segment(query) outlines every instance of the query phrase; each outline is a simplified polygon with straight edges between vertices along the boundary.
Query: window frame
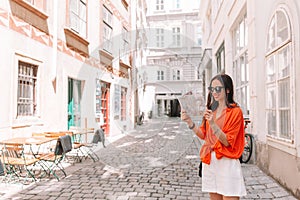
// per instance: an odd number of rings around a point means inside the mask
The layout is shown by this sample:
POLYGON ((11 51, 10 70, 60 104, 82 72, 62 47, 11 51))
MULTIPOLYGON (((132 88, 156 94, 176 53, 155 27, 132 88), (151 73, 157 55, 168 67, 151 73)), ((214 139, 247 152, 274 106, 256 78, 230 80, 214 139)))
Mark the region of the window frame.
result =
POLYGON ((42 0, 38 1, 34 0, 23 0, 25 1, 29 4, 31 4, 31 5, 39 10, 40 10, 44 12, 48 11, 47 10, 47 0, 42 0))
POLYGON ((156 0, 155 9, 157 11, 163 11, 164 9, 164 0, 156 0))
POLYGON ((295 99, 294 80, 293 73, 294 69, 293 52, 294 52, 293 47, 294 43, 292 39, 290 18, 285 9, 279 6, 275 11, 270 20, 268 27, 268 36, 266 46, 265 62, 266 78, 265 84, 266 98, 266 103, 265 107, 266 113, 266 128, 267 136, 277 141, 281 141, 286 142, 290 144, 294 144, 294 114, 293 110, 295 99), (278 43, 277 36, 277 15, 279 12, 283 12, 287 25, 288 33, 286 39, 278 43), (283 63, 288 65, 288 73, 284 76, 280 76, 281 69, 280 68, 283 60, 283 63), (272 33, 275 39, 271 41, 276 43, 270 49, 270 32, 273 28, 273 24, 275 29, 272 33), (286 54, 287 58, 282 57, 286 59, 280 59, 280 53, 286 49, 290 51, 286 54), (289 83, 286 85, 286 89, 282 88, 280 91, 280 87, 285 81, 289 83), (284 111, 288 111, 288 116, 280 116, 284 111), (284 136, 282 130, 287 129, 286 137, 284 136), (273 104, 270 105, 270 99, 273 99, 273 104), (275 130, 272 130, 268 127, 272 127, 275 126, 275 130), (278 95, 285 91, 286 95, 278 95), (288 105, 281 105, 283 100, 285 104, 288 103, 288 105), (283 99, 281 99, 285 97, 289 100, 283 99))
POLYGON ((120 108, 121 106, 121 121, 126 121, 127 117, 126 118, 127 114, 127 100, 126 102, 127 96, 127 88, 122 86, 121 87, 121 101, 120 106, 121 104, 120 108))
POLYGON ((158 70, 157 73, 157 79, 158 81, 163 80, 164 80, 164 71, 162 70, 158 70))
POLYGON ((238 22, 232 33, 233 33, 233 54, 234 52, 233 61, 233 71, 235 83, 235 96, 237 101, 240 105, 243 111, 243 113, 245 117, 249 117, 250 113, 250 98, 249 79, 249 75, 248 52, 248 38, 247 40, 248 33, 247 20, 247 16, 245 13, 240 20, 238 22), (243 34, 240 34, 241 30, 242 29, 243 34), (244 41, 242 44, 239 42, 244 41))
POLYGON ((217 64, 217 73, 225 73, 225 67, 226 69, 225 62, 225 48, 224 41, 220 46, 215 55, 217 64))
POLYGON ((43 74, 43 62, 25 55, 21 54, 17 52, 16 54, 15 52, 15 62, 13 84, 13 90, 16 95, 13 95, 13 104, 12 127, 14 128, 30 126, 36 124, 41 124, 43 123, 41 120, 40 115, 41 103, 40 105, 42 95, 41 84, 42 79, 41 78, 41 74, 43 74), (37 67, 36 85, 35 89, 36 91, 35 98, 36 104, 35 108, 36 110, 34 115, 30 116, 18 116, 18 112, 17 108, 18 102, 18 96, 19 74, 19 62, 29 63, 30 64, 37 67))
POLYGON ((102 45, 102 49, 111 54, 112 54, 113 48, 112 50, 113 44, 112 40, 113 30, 113 14, 107 7, 103 5, 103 9, 102 7, 103 13, 103 30, 102 45))
POLYGON ((165 41, 164 34, 164 29, 162 28, 157 28, 156 31, 156 47, 160 48, 161 47, 163 48, 165 44, 163 43, 165 42, 164 39, 165 41))
POLYGON ((71 30, 72 30, 84 38, 87 38, 87 23, 88 25, 87 18, 87 1, 85 0, 69 0, 69 26, 71 30), (71 1, 76 1, 76 9, 74 10, 72 10, 71 1), (80 6, 84 6, 85 8, 84 17, 83 15, 83 17, 80 16, 84 13, 81 12, 84 11, 84 8, 82 11, 81 9, 82 7, 80 6), (72 21, 73 19, 76 26, 76 28, 74 24, 74 27, 72 21), (74 14, 74 19, 73 17, 74 14))
POLYGON ((180 81, 182 78, 182 69, 178 68, 173 68, 172 71, 172 80, 175 81, 180 81))
POLYGON ((180 47, 181 45, 181 28, 179 27, 173 27, 172 30, 172 46, 175 47, 180 47))

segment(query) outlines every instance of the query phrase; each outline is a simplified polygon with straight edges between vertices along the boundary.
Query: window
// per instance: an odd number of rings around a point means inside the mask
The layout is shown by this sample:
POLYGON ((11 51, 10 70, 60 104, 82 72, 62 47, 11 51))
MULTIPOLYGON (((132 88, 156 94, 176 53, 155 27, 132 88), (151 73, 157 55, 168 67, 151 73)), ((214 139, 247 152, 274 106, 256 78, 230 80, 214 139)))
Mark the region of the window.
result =
POLYGON ((266 65, 266 107, 267 129, 268 135, 274 138, 292 142, 293 137, 291 129, 293 123, 291 105, 295 94, 291 94, 291 88, 293 88, 291 79, 292 63, 292 42, 289 18, 284 10, 280 8, 274 14, 269 25, 269 32, 267 42, 266 65))
POLYGON ((18 67, 18 78, 17 109, 17 116, 35 116, 37 113, 37 78, 38 66, 27 63, 20 61, 19 60, 18 67))
POLYGON ((181 80, 181 70, 179 69, 173 69, 173 80, 181 80))
POLYGON ((217 73, 224 73, 225 71, 225 55, 224 42, 218 50, 216 54, 217 68, 217 73))
POLYGON ((123 87, 121 87, 121 119, 122 121, 126 120, 126 102, 127 88, 123 87))
POLYGON ((45 0, 24 0, 29 3, 35 7, 43 11, 46 11, 46 5, 47 1, 45 0))
POLYGON ((122 40, 123 42, 121 51, 123 54, 122 59, 125 63, 129 63, 129 41, 128 30, 124 27, 123 26, 122 33, 122 40))
POLYGON ((202 36, 201 25, 198 25, 196 28, 196 46, 201 46, 202 44, 202 36))
POLYGON ((160 71, 162 70, 158 71, 157 72, 157 80, 164 80, 164 71, 160 71))
POLYGON ((164 0, 156 0, 156 9, 157 11, 162 10, 164 10, 164 0))
POLYGON ((101 92, 102 94, 101 89, 101 81, 100 79, 96 79, 96 83, 95 100, 96 103, 95 110, 96 115, 100 115, 101 113, 101 94, 102 96, 101 92))
POLYGON ((173 2, 174 6, 173 5, 174 9, 180 9, 181 8, 180 1, 181 0, 176 0, 173 2))
POLYGON ((70 28, 77 33, 83 37, 86 38, 87 17, 86 14, 87 12, 86 1, 87 0, 70 0, 70 28))
POLYGON ((248 57, 247 36, 247 32, 248 30, 246 24, 246 15, 245 15, 234 30, 233 33, 233 39, 234 43, 233 48, 233 52, 235 53, 233 63, 233 72, 235 83, 235 87, 236 89, 235 94, 236 101, 239 102, 245 116, 248 116, 250 111, 250 107, 249 82, 249 72, 248 57))
POLYGON ((247 48, 248 42, 248 29, 246 25, 246 15, 245 15, 238 25, 236 29, 234 31, 234 40, 235 46, 234 50, 235 54, 239 54, 239 52, 243 50, 245 48, 247 48))
POLYGON ((176 28, 172 28, 172 42, 173 46, 178 47, 181 45, 180 30, 180 28, 178 27, 174 27, 176 28))
POLYGON ((162 29, 158 28, 157 30, 156 28, 156 46, 159 47, 164 47, 164 29, 162 29))
POLYGON ((113 32, 112 25, 112 13, 105 7, 103 7, 103 49, 110 53, 112 53, 112 30, 113 32))

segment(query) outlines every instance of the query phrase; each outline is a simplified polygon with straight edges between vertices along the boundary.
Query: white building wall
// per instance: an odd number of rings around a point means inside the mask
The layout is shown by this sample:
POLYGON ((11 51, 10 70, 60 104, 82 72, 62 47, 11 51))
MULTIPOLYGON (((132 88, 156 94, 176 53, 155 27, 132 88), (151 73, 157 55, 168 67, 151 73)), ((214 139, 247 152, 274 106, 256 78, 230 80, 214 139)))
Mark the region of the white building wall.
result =
POLYGON ((225 43, 225 72, 233 77, 233 61, 234 51, 233 31, 242 17, 247 14, 246 24, 248 27, 248 53, 249 75, 250 99, 250 118, 251 122, 249 131, 254 135, 256 150, 252 161, 290 190, 298 197, 300 197, 299 190, 300 171, 299 169, 300 141, 299 132, 300 126, 297 122, 299 117, 299 93, 296 92, 300 85, 300 81, 296 78, 299 76, 298 63, 300 63, 299 35, 299 14, 300 16, 299 2, 292 0, 272 0, 260 1, 256 0, 226 1, 218 1, 222 4, 216 4, 217 1, 211 0, 202 0, 199 12, 203 25, 203 49, 211 49, 211 64, 207 60, 204 67, 208 80, 217 74, 216 65, 216 53, 223 41, 225 43), (292 48, 293 54, 291 72, 291 106, 292 116, 291 114, 292 126, 291 130, 294 137, 293 142, 284 142, 283 140, 273 139, 267 135, 266 94, 266 49, 269 23, 277 8, 283 7, 287 12, 290 21, 292 34, 292 48))
MULTIPOLYGON (((155 100, 152 109, 154 116, 160 115, 167 112, 167 108, 163 103, 170 104, 170 101, 177 100, 177 96, 183 95, 186 90, 186 83, 193 81, 200 83, 197 85, 202 86, 201 81, 197 75, 197 69, 200 63, 201 51, 201 45, 197 44, 197 27, 201 25, 197 12, 199 1, 192 1, 189 3, 180 2, 180 7, 175 9, 176 1, 164 1, 163 10, 157 10, 157 1, 151 0, 149 2, 147 18, 149 23, 149 27, 148 38, 149 38, 147 60, 147 65, 141 72, 146 75, 146 79, 143 80, 146 86, 153 87, 155 84, 155 91, 152 95, 155 100), (174 37, 173 28, 180 29, 180 45, 174 45, 173 38, 174 37), (163 44, 158 45, 158 40, 157 29, 162 29, 163 31, 159 37, 163 44), (158 71, 163 71, 163 80, 158 80, 158 71), (166 102, 162 102, 161 108, 156 103, 161 99, 166 100, 166 102), (180 71, 180 80, 177 80, 177 73, 173 70, 180 71)), ((175 110, 178 105, 174 105, 175 110)))
MULTIPOLYGON (((128 117, 126 121, 114 120, 114 115, 113 111, 114 103, 113 88, 117 85, 127 88, 127 117, 131 113, 130 108, 130 95, 131 90, 128 78, 119 77, 119 51, 113 55, 115 59, 114 64, 115 70, 112 74, 106 70, 104 66, 100 64, 99 49, 101 45, 101 40, 102 34, 100 26, 102 17, 102 2, 94 1, 88 1, 87 8, 87 35, 85 39, 88 43, 88 51, 89 57, 85 58, 67 47, 66 42, 66 36, 64 29, 68 27, 67 1, 47 1, 47 8, 44 12, 49 16, 45 22, 48 28, 48 32, 40 31, 33 26, 27 21, 17 19, 11 12, 11 6, 14 1, 0 1, 0 9, 2 14, 0 18, 0 40, 1 44, 0 51, 1 56, 0 67, 0 81, 2 86, 0 90, 3 95, 0 106, 0 112, 3 113, 0 117, 0 134, 2 139, 20 136, 31 136, 32 132, 57 131, 67 130, 68 120, 68 78, 71 78, 82 81, 81 117, 81 127, 88 126, 88 127, 99 128, 99 124, 95 122, 95 98, 96 78, 111 83, 112 87, 110 107, 111 112, 110 121, 111 134, 117 134, 123 131, 124 126, 131 127, 132 120, 128 117), (39 65, 38 73, 37 100, 37 116, 17 118, 17 100, 18 60, 28 61, 39 65), (118 128, 120 122, 122 129, 118 128)), ((121 1, 113 1, 109 4, 114 7, 113 11, 114 19, 114 36, 119 38, 115 43, 120 45, 122 26, 127 26, 130 33, 130 26, 129 13, 125 12, 121 1)), ((128 58, 126 64, 130 61, 128 58)))

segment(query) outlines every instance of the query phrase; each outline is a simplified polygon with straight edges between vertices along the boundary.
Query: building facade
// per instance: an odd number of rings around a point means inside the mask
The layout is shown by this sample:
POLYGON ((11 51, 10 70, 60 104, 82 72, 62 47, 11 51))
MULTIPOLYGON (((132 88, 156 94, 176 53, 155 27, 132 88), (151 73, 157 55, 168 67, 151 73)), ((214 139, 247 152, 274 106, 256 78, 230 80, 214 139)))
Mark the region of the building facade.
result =
POLYGON ((300 72, 297 66, 300 62, 299 57, 300 50, 299 41, 300 37, 299 28, 300 3, 295 0, 268 0, 264 1, 252 0, 231 1, 217 0, 202 0, 199 13, 203 24, 203 44, 204 52, 201 61, 201 66, 203 70, 203 76, 206 81, 206 87, 213 75, 225 72, 233 77, 235 86, 235 99, 241 106, 245 116, 251 120, 251 124, 247 130, 255 136, 255 150, 253 160, 259 167, 300 198, 300 137, 299 132, 300 126, 297 122, 299 115, 299 93, 295 92, 300 88, 300 82, 297 78, 300 72))
POLYGON ((139 69, 139 75, 143 88, 142 98, 143 102, 141 109, 149 118, 166 115, 175 117, 180 115, 180 103, 177 98, 195 89, 195 93, 202 91, 202 83, 198 71, 201 55, 201 25, 198 16, 198 9, 199 1, 193 1, 193 3, 187 4, 180 0, 164 1, 149 0, 148 4, 147 21, 149 25, 147 32, 148 37, 147 49, 146 64, 139 69))
POLYGON ((0 53, 1 57, 0 68, 1 91, 2 95, 0 110, 2 114, 0 118, 0 132, 2 139, 20 136, 30 136, 32 132, 59 131, 68 130, 70 126, 104 128, 107 135, 113 135, 118 134, 133 127, 132 115, 134 111, 131 105, 131 94, 132 90, 130 81, 132 54, 130 41, 131 37, 131 11, 130 0, 103 0, 99 1, 91 0, 73 0, 53 1, 41 0, 37 1, 27 0, 6 0, 0 2, 0 26, 1 42, 0 53))

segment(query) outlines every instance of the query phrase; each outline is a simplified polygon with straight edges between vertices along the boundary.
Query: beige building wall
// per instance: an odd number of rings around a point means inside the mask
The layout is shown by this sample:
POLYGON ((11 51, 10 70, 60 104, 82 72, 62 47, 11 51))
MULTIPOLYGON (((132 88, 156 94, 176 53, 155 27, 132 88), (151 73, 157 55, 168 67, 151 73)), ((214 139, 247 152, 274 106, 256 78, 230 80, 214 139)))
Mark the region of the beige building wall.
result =
MULTIPOLYGON (((251 162, 257 164, 261 169, 274 178, 281 184, 287 188, 295 195, 300 198, 300 136, 299 134, 300 126, 298 122, 299 114, 299 95, 298 91, 300 82, 297 78, 300 72, 298 66, 300 62, 299 50, 299 14, 300 16, 299 2, 295 0, 268 0, 264 1, 252 0, 231 1, 217 0, 202 0, 199 13, 203 26, 203 48, 206 52, 202 58, 202 67, 207 81, 216 74, 224 72, 232 76, 236 86, 238 80, 242 74, 236 74, 234 66, 235 66, 236 54, 235 50, 236 46, 235 33, 236 28, 245 17, 247 43, 243 49, 247 54, 247 62, 249 73, 247 86, 249 89, 248 95, 249 105, 248 113, 243 114, 251 119, 250 127, 245 131, 252 133, 255 139, 255 150, 251 162), (288 86, 289 93, 284 95, 284 93, 275 93, 275 97, 282 98, 289 97, 290 116, 282 117, 282 121, 290 126, 290 132, 291 136, 287 139, 278 138, 267 133, 275 126, 273 125, 268 126, 267 107, 271 101, 268 97, 267 78, 267 58, 271 57, 276 51, 267 53, 268 43, 268 39, 272 34, 270 27, 272 16, 280 9, 284 10, 288 19, 289 27, 291 31, 290 38, 287 42, 290 47, 290 56, 281 64, 290 62, 290 74, 289 78, 290 82, 288 86), (218 71, 217 67, 217 53, 222 43, 224 43, 225 55, 224 70, 218 71)), ((236 101, 243 101, 242 97, 236 95, 236 101)))

